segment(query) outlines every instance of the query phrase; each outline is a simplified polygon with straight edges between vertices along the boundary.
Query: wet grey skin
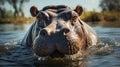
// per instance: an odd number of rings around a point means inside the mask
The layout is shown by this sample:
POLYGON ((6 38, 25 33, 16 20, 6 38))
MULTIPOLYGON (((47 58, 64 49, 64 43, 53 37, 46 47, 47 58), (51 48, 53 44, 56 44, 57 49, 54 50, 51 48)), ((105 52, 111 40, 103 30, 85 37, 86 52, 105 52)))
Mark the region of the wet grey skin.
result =
POLYGON ((76 54, 80 51, 85 49, 89 46, 93 45, 97 45, 99 41, 98 37, 95 31, 88 25, 79 18, 81 17, 79 17, 82 12, 82 10, 81 9, 75 10, 77 9, 73 10, 69 7, 64 5, 57 5, 53 6, 47 6, 42 9, 43 10, 39 10, 34 6, 33 5, 30 9, 31 15, 36 18, 35 22, 34 22, 29 30, 25 36, 21 43, 24 45, 26 45, 33 48, 34 53, 38 56, 43 57, 47 56, 54 57, 64 57, 66 55, 72 55, 76 54))

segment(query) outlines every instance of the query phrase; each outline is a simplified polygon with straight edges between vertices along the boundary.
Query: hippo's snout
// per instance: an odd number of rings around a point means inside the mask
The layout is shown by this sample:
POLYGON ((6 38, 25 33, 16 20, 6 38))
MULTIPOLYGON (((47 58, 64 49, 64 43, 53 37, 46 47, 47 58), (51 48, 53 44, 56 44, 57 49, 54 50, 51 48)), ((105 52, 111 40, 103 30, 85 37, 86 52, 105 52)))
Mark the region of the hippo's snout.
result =
POLYGON ((54 29, 48 28, 52 30, 51 31, 47 29, 47 26, 46 29, 42 29, 40 32, 40 35, 36 37, 36 40, 35 38, 33 48, 35 53, 40 56, 44 56, 59 57, 64 57, 67 53, 67 55, 71 55, 76 53, 78 52, 80 48, 79 47, 79 42, 78 44, 79 40, 78 42, 79 38, 78 37, 76 38, 75 36, 75 39, 73 34, 76 34, 74 33, 69 29, 68 28, 64 28, 58 31, 57 30, 53 32, 54 29))

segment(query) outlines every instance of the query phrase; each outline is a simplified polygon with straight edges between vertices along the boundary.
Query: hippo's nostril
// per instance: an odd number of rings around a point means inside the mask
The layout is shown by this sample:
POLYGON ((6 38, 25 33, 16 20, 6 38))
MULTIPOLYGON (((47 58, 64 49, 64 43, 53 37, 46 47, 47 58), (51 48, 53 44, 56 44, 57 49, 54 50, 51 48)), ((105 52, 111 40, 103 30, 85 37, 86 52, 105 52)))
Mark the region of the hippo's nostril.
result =
POLYGON ((48 35, 47 31, 44 29, 40 31, 40 35, 43 36, 44 36, 48 35))
POLYGON ((67 28, 64 28, 63 30, 64 34, 66 34, 70 32, 71 31, 67 28))

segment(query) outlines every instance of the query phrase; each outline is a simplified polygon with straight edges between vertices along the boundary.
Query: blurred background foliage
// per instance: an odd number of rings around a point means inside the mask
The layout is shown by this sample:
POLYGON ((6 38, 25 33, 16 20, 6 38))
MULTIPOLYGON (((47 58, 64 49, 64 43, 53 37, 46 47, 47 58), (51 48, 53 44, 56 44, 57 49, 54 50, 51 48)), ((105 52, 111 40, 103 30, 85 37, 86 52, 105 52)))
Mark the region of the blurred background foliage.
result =
MULTIPOLYGON (((100 6, 102 10, 99 12, 98 13, 95 9, 92 11, 86 11, 84 7, 84 11, 82 15, 83 16, 80 16, 83 21, 84 19, 84 21, 96 24, 100 24, 105 25, 102 23, 115 23, 115 22, 120 25, 120 0, 100 0, 100 2, 99 6, 100 6)), ((23 9, 23 5, 26 3, 29 3, 30 0, 0 0, 0 23, 16 23, 21 22, 21 23, 25 21, 31 21, 31 22, 35 19, 26 17, 25 16, 23 9), (6 2, 12 7, 13 7, 13 10, 15 11, 9 10, 4 6, 6 2), (14 19, 14 18, 17 18, 15 22, 14 19)))
POLYGON ((29 2, 29 0, 0 0, 0 17, 3 18, 15 16, 14 17, 20 16, 24 17, 23 6, 23 5, 25 2, 29 2), (5 6, 4 6, 6 1, 7 2, 8 2, 10 6, 12 6, 14 10, 14 12, 10 11, 12 10, 7 10, 5 6))

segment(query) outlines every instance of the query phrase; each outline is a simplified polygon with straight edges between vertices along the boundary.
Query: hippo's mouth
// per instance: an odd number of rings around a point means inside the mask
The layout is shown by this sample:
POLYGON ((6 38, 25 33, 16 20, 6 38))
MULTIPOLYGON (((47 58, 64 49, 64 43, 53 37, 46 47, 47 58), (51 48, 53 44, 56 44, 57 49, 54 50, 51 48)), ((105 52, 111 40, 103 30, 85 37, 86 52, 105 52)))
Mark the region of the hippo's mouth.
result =
POLYGON ((58 32, 59 36, 59 38, 57 34, 52 35, 54 36, 49 36, 47 39, 47 37, 44 39, 39 37, 35 39, 33 47, 34 53, 39 56, 46 57, 44 56, 49 56, 53 58, 56 57, 63 57, 67 55, 71 55, 75 54, 80 50, 80 46, 82 42, 79 41, 81 41, 77 36, 76 34, 76 36, 70 35, 68 35, 64 36, 59 33, 58 32))
POLYGON ((79 48, 75 45, 77 44, 73 43, 67 42, 66 44, 62 45, 59 44, 58 46, 58 44, 54 47, 53 48, 51 43, 51 45, 50 44, 48 45, 50 45, 48 48, 48 46, 46 47, 41 46, 41 47, 37 45, 34 45, 34 51, 36 55, 44 57, 46 56, 50 56, 52 58, 59 58, 57 57, 62 58, 66 56, 64 55, 71 55, 76 54, 79 50, 79 48), (51 46, 51 47, 50 49, 50 47, 51 46))
POLYGON ((65 56, 62 52, 61 54, 58 50, 56 50, 49 56, 53 58, 57 57, 61 57, 61 58, 65 56))

